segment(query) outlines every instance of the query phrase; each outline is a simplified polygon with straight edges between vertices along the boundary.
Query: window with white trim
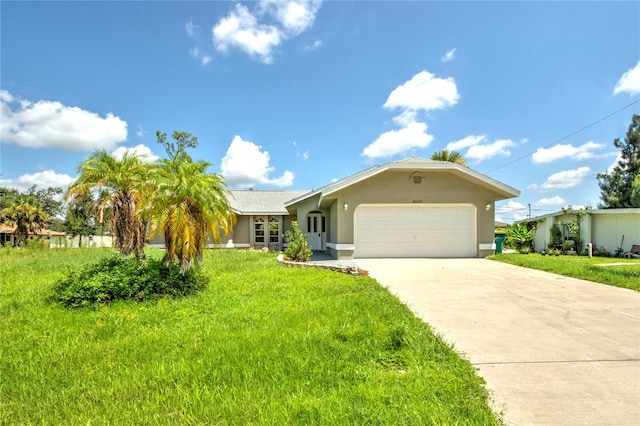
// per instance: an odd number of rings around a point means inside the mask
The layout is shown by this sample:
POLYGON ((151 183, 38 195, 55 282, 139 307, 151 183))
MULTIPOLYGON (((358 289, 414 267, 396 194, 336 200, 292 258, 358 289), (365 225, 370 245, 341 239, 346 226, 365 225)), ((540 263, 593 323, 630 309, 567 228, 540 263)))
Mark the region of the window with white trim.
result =
POLYGON ((272 243, 279 243, 280 228, 279 223, 279 218, 277 217, 269 217, 269 242, 272 243))
POLYGON ((264 217, 257 217, 254 221, 254 239, 255 243, 264 243, 265 241, 265 221, 264 217))

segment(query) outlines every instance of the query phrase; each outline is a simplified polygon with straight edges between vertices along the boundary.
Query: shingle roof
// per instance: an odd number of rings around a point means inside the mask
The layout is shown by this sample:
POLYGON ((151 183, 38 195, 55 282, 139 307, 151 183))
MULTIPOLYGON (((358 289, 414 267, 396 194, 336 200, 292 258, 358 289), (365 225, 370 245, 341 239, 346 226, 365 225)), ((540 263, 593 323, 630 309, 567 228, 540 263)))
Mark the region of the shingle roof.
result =
POLYGON ((308 190, 293 190, 289 191, 279 190, 232 190, 229 200, 233 210, 238 214, 248 215, 255 214, 262 214, 285 215, 289 214, 285 207, 285 202, 292 199, 299 197, 309 192, 308 190))

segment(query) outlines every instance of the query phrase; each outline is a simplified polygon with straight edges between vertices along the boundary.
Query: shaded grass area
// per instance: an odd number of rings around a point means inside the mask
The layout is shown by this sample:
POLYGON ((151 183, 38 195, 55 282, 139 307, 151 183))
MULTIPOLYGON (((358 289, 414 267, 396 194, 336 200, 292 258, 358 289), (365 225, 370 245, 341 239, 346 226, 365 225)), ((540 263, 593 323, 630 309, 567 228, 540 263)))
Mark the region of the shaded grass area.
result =
POLYGON ((499 424, 488 405, 486 392, 470 363, 461 359, 373 279, 320 270, 279 267, 273 254, 245 251, 207 251, 203 270, 210 280, 205 290, 185 298, 165 298, 146 302, 122 301, 97 309, 67 309, 46 301, 55 281, 63 277, 70 266, 94 262, 107 251, 74 249, 40 252, 2 251, 0 305, 1 341, 0 424, 451 424, 499 424))
POLYGON ((640 260, 632 259, 609 258, 597 257, 590 258, 583 256, 543 256, 539 254, 520 254, 511 253, 492 256, 491 259, 520 266, 551 272, 558 274, 605 284, 640 291, 640 260), (602 266, 602 264, 623 263, 626 265, 606 266, 602 266))

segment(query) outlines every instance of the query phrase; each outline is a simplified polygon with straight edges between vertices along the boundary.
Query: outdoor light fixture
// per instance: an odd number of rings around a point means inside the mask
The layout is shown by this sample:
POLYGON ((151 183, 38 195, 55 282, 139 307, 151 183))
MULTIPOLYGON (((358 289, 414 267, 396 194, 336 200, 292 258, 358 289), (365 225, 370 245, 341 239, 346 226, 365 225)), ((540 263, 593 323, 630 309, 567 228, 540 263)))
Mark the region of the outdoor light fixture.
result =
POLYGON ((422 183, 423 179, 424 179, 424 175, 422 175, 422 173, 416 171, 410 175, 410 180, 412 184, 416 186, 422 183))
POLYGON ((488 212, 491 209, 492 205, 492 203, 491 202, 487 202, 485 206, 485 208, 488 212))
POLYGON ((345 211, 347 211, 349 206, 348 207, 348 203, 345 202, 343 205, 344 212, 345 211))

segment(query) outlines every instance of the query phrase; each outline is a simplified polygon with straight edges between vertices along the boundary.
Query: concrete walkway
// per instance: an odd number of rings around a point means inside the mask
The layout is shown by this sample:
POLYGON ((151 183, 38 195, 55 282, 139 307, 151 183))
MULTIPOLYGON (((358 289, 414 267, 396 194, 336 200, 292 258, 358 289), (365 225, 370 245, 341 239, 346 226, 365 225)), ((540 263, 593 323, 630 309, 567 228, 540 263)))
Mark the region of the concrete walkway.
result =
POLYGON ((477 367, 493 397, 494 410, 510 425, 640 425, 640 293, 483 259, 359 259, 354 262, 395 294, 477 367))

